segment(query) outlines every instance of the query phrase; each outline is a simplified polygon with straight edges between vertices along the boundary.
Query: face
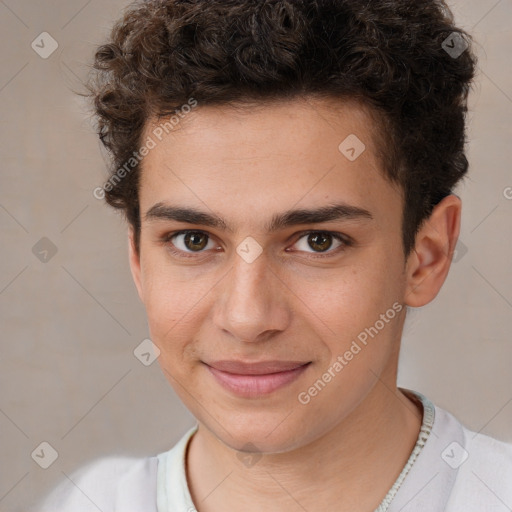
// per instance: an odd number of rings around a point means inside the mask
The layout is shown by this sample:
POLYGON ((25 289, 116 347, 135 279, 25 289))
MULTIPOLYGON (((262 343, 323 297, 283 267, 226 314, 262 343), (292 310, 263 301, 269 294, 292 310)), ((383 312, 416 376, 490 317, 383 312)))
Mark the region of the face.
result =
POLYGON ((360 105, 308 99, 242 111, 200 105, 159 142, 154 135, 157 122, 147 124, 144 141, 149 135, 158 143, 143 160, 139 193, 141 216, 140 258, 131 250, 131 264, 135 282, 147 312, 151 338, 160 350, 159 363, 175 391, 201 424, 229 446, 238 449, 251 442, 264 452, 283 452, 314 441, 344 420, 372 389, 379 374, 392 388, 397 354, 405 312, 404 298, 405 280, 401 235, 402 194, 383 177, 371 128, 376 124, 360 105), (275 361, 304 365, 299 369, 270 377, 233 377, 236 389, 221 383, 230 377, 209 368, 221 360, 250 362, 275 361))

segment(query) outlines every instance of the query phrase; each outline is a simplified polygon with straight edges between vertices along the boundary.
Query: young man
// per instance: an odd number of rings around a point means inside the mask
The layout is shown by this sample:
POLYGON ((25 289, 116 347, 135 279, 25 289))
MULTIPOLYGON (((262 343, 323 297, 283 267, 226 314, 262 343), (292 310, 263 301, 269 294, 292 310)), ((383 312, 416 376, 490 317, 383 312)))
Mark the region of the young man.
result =
POLYGON ((459 233, 462 201, 451 192, 469 167, 464 152, 466 99, 475 67, 468 36, 453 25, 450 13, 442 1, 248 0, 163 0, 135 3, 115 26, 109 42, 98 49, 91 88, 99 121, 99 136, 113 157, 110 179, 94 193, 125 213, 129 223, 130 261, 134 282, 147 312, 151 338, 158 350, 160 366, 174 389, 198 421, 171 450, 145 459, 107 458, 91 463, 53 493, 41 510, 54 511, 184 512, 383 511, 504 511, 512 508, 512 445, 471 431, 419 392, 396 387, 400 343, 407 307, 420 307, 434 300, 447 276, 459 233))

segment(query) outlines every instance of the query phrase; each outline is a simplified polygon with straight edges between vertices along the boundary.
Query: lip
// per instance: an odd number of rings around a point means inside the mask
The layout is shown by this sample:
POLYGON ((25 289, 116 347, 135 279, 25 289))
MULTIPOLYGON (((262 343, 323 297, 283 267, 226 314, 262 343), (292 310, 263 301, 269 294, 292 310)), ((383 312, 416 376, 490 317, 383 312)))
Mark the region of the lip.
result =
POLYGON ((270 361, 252 362, 230 361, 215 361, 206 365, 209 371, 224 388, 240 396, 250 398, 269 394, 283 387, 297 379, 307 368, 311 362, 283 361, 270 361))
POLYGON ((283 372, 295 369, 309 363, 310 362, 298 361, 288 361, 270 360, 255 362, 248 362, 232 360, 220 360, 207 363, 209 366, 223 372, 240 375, 262 375, 283 372))

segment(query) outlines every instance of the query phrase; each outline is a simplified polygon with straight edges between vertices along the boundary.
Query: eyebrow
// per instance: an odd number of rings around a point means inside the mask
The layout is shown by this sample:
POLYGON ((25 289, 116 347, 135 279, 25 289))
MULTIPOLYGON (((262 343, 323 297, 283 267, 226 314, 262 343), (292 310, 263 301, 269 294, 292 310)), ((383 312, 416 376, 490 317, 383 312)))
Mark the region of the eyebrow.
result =
MULTIPOLYGON (((344 203, 338 203, 314 209, 300 209, 290 210, 274 215, 266 227, 266 231, 270 233, 289 227, 302 224, 312 224, 342 220, 374 220, 371 212, 365 209, 344 203)), ((174 206, 160 202, 151 207, 146 213, 144 217, 146 221, 157 220, 166 220, 207 226, 232 233, 235 231, 221 217, 192 208, 174 206)))

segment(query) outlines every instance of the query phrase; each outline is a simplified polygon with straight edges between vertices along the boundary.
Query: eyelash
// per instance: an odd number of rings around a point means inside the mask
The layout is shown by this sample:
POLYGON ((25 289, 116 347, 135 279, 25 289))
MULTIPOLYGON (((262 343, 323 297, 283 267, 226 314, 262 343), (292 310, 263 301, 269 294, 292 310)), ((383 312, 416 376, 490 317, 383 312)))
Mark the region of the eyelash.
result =
MULTIPOLYGON (((331 257, 336 254, 353 245, 353 240, 347 236, 336 232, 316 230, 311 230, 298 233, 298 237, 295 243, 296 243, 304 237, 311 234, 317 234, 330 235, 335 239, 342 243, 342 245, 331 251, 323 253, 310 253, 312 258, 317 259, 331 257)), ((162 241, 169 251, 175 256, 181 258, 195 258, 204 251, 195 252, 186 252, 175 248, 174 244, 171 241, 173 237, 183 234, 196 233, 206 235, 211 241, 212 237, 207 232, 200 230, 182 230, 166 234, 162 239, 162 241)))

